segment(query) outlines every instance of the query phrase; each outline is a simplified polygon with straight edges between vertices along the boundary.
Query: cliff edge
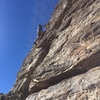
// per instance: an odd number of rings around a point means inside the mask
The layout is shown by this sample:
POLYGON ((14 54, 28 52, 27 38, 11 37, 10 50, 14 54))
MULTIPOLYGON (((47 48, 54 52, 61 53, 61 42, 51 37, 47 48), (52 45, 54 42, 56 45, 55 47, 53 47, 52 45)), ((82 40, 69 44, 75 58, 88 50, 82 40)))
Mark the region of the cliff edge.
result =
POLYGON ((38 41, 38 44, 33 46, 30 52, 26 58, 25 59, 17 76, 16 82, 10 92, 6 95, 4 100, 100 100, 100 0, 60 0, 55 9, 53 13, 49 22, 49 24, 46 29, 46 33, 42 39, 38 41))

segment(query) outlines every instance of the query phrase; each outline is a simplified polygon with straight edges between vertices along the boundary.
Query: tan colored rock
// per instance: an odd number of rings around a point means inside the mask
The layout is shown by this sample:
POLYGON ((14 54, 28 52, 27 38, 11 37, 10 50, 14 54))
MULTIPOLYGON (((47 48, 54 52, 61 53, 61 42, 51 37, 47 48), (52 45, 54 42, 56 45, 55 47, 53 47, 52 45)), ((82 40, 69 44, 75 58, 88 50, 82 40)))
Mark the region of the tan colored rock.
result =
POLYGON ((14 86, 7 96, 7 100, 61 100, 99 100, 100 98, 99 94, 100 90, 100 66, 100 13, 100 0, 60 0, 56 7, 55 8, 54 13, 53 13, 49 22, 50 24, 47 28, 46 34, 44 36, 38 43, 37 46, 33 46, 33 47, 28 55, 25 59, 19 72, 14 86))
POLYGON ((100 98, 100 66, 99 66, 95 68, 81 75, 80 75, 67 79, 64 80, 59 83, 52 86, 46 89, 44 89, 40 91, 37 93, 31 94, 33 95, 28 96, 26 100, 99 100, 100 98))

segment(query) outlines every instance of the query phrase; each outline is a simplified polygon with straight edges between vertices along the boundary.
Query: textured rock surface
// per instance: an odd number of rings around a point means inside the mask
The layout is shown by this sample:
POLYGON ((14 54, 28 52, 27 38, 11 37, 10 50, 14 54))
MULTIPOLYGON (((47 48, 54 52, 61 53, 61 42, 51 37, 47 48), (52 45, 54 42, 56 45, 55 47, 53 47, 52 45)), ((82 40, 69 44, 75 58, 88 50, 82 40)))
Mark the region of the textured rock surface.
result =
POLYGON ((26 100, 99 100, 100 98, 100 66, 98 66, 98 67, 91 70, 84 74, 73 77, 69 79, 66 79, 59 83, 55 85, 48 88, 49 89, 44 89, 37 93, 35 93, 29 96, 26 100))
POLYGON ((49 22, 50 23, 47 27, 47 29, 46 33, 43 38, 39 41, 37 46, 33 46, 33 47, 28 55, 24 61, 20 70, 17 76, 17 78, 13 88, 12 89, 7 95, 5 100, 60 100, 100 100, 100 0, 60 0, 55 9, 49 22))
POLYGON ((3 93, 0 93, 0 100, 5 100, 5 97, 3 93))

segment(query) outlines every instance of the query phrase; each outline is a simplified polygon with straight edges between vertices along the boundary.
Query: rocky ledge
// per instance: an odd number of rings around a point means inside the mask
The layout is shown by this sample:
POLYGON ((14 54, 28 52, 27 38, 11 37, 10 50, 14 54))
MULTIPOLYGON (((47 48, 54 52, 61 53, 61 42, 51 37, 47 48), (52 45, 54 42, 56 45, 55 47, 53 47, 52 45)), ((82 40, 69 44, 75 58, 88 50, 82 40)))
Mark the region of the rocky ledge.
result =
POLYGON ((25 59, 17 76, 16 82, 10 92, 6 95, 4 100, 100 100, 100 0, 60 0, 55 9, 53 13, 49 22, 49 24, 46 29, 46 33, 42 39, 38 41, 38 44, 33 46, 30 52, 25 59))

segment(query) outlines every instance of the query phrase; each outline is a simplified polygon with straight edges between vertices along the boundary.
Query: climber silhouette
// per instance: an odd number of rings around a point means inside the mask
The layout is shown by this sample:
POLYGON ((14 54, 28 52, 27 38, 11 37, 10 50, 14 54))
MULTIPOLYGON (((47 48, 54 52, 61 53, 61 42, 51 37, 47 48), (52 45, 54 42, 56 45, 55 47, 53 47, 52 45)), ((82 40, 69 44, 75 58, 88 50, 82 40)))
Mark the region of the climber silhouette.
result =
POLYGON ((47 27, 45 26, 48 24, 42 25, 39 24, 37 29, 37 33, 38 37, 34 43, 36 45, 37 45, 37 41, 41 39, 44 35, 46 31, 45 29, 43 32, 43 27, 47 27))

